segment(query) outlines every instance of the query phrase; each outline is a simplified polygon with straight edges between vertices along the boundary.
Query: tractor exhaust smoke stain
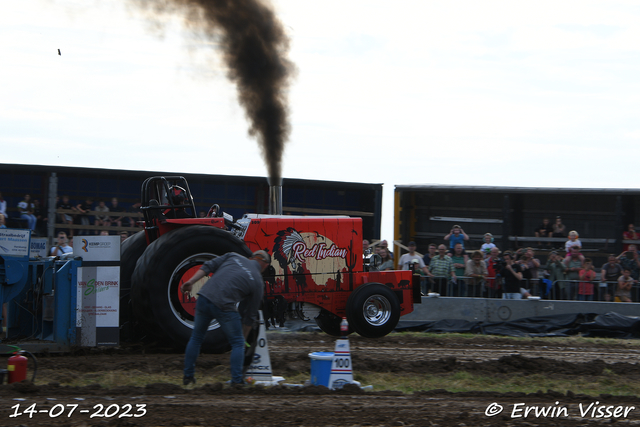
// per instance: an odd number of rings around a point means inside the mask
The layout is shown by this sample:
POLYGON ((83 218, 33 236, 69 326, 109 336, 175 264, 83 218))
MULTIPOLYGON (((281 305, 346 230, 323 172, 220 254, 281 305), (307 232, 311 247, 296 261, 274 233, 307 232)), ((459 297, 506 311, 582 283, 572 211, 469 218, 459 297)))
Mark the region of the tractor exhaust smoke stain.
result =
POLYGON ((172 14, 178 12, 184 14, 186 25, 196 31, 201 31, 212 41, 222 47, 224 60, 228 68, 228 78, 237 85, 238 99, 250 122, 249 135, 257 138, 266 163, 270 182, 281 182, 281 166, 284 147, 290 133, 290 126, 288 118, 287 92, 290 78, 295 71, 295 66, 286 57, 289 46, 289 41, 282 24, 276 17, 273 10, 259 0, 131 0, 142 9, 152 11, 156 14, 172 14))

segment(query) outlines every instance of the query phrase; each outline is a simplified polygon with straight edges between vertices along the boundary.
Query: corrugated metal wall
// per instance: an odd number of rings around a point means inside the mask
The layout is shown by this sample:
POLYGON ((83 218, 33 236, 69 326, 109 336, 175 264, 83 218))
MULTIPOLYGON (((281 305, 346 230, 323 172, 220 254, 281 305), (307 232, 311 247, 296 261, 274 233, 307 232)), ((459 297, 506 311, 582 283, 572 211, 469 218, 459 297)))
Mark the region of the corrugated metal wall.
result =
MULTIPOLYGON (((117 197, 121 207, 128 208, 140 199, 140 185, 147 177, 157 175, 181 175, 187 178, 198 210, 207 211, 213 203, 217 203, 227 212, 237 218, 246 213, 266 213, 268 209, 268 185, 265 177, 251 177, 193 174, 174 172, 131 171, 103 169, 45 166, 0 164, 0 190, 9 207, 14 209, 26 193, 46 204, 49 178, 52 173, 56 173, 58 180, 58 196, 68 195, 74 205, 92 196, 95 203, 102 199, 109 205, 112 197, 117 197)), ((283 202, 285 214, 316 215, 344 214, 363 217, 364 237, 369 238, 380 238, 382 184, 375 184, 289 179, 283 181, 283 202)), ((9 211, 10 216, 17 216, 16 212, 9 211)))

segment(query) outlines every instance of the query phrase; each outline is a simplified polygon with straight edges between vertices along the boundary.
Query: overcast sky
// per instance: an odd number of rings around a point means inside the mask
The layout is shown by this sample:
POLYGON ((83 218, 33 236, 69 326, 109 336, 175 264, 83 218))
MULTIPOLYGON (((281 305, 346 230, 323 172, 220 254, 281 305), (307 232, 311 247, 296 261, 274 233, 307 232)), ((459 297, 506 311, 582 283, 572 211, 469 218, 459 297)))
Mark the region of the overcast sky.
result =
MULTIPOLYGON (((393 188, 398 184, 506 185, 540 187, 638 187, 635 171, 640 159, 640 81, 640 4, 636 1, 341 1, 279 0, 272 3, 292 41, 289 56, 299 70, 289 92, 292 132, 284 157, 283 177, 295 178, 384 183, 382 238, 393 239, 393 188)), ((161 31, 125 0, 3 0, 0 4, 0 162, 254 176, 267 175, 257 144, 247 133, 247 122, 214 44, 193 36, 170 17, 161 31)))

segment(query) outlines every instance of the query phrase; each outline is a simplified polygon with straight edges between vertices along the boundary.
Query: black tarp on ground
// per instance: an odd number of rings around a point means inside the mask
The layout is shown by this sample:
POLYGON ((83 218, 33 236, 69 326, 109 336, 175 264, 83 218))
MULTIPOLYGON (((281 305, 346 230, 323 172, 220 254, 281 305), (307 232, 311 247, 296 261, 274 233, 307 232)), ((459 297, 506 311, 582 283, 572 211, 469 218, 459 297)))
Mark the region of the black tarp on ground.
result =
POLYGON ((578 334, 577 328, 586 321, 593 319, 594 315, 588 314, 577 313, 573 314, 564 314, 524 318, 512 321, 505 322, 489 323, 481 326, 482 334, 528 337, 539 336, 566 336, 578 334))
POLYGON ((605 314, 597 316, 592 322, 588 322, 581 324, 579 329, 583 336, 592 337, 606 337, 626 339, 633 338, 640 338, 640 317, 636 317, 624 316, 614 312, 610 312, 605 314))
POLYGON ((581 333, 585 336, 592 337, 640 338, 640 318, 624 316, 614 312, 610 312, 602 315, 591 313, 585 313, 565 314, 524 318, 513 321, 492 323, 478 321, 474 322, 463 320, 444 320, 420 322, 416 321, 400 321, 395 330, 399 332, 406 331, 440 332, 461 333, 474 333, 523 337, 532 337, 569 336, 581 333))
POLYGON ((433 321, 404 321, 401 319, 395 329, 396 332, 402 332, 411 331, 418 332, 422 331, 427 332, 456 333, 480 333, 480 327, 483 322, 477 321, 470 321, 458 319, 449 319, 433 321))

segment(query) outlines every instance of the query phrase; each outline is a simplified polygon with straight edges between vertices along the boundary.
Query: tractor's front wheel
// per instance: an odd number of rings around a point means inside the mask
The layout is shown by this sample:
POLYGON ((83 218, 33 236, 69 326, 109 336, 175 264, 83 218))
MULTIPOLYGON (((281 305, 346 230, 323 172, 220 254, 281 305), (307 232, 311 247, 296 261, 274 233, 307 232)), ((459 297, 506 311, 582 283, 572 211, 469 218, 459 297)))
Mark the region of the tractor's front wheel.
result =
POLYGON ((347 301, 347 317, 350 327, 360 335, 369 338, 378 338, 386 335, 392 331, 396 326, 400 317, 400 304, 398 298, 392 290, 382 284, 376 283, 368 283, 360 286, 350 295, 347 301))
MULTIPOLYGON (((144 322, 154 325, 153 333, 165 339, 179 349, 184 349, 190 337, 193 328, 198 289, 207 281, 205 277, 195 286, 190 296, 180 293, 180 285, 194 275, 206 261, 229 252, 235 252, 247 257, 251 256, 251 252, 243 242, 226 231, 213 227, 193 225, 177 229, 162 236, 149 245, 137 264, 132 280, 141 292, 134 293, 134 306, 143 306, 147 303, 151 313, 142 313, 151 317, 144 322), (135 298, 142 298, 147 301, 135 301, 135 298)), ((218 322, 214 320, 210 325, 202 347, 202 351, 218 353, 227 351, 229 346, 218 322)))

